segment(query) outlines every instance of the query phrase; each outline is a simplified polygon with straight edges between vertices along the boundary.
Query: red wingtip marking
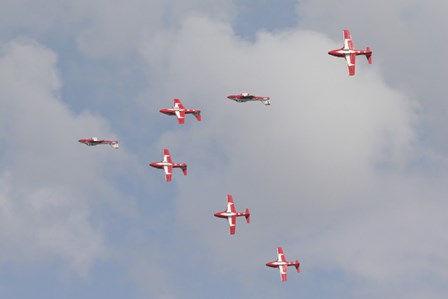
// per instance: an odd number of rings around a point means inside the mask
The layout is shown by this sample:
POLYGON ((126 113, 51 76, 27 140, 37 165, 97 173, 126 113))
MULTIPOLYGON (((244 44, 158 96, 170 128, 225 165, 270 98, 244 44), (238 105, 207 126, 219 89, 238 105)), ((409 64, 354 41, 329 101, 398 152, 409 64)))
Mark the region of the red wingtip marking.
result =
POLYGON ((349 30, 345 29, 346 30, 343 30, 344 39, 351 39, 351 35, 349 30))
POLYGON ((355 74, 355 66, 354 65, 352 66, 348 66, 349 71, 349 75, 352 76, 356 75, 355 74))
POLYGON ((202 118, 201 117, 200 111, 198 111, 194 114, 196 118, 198 121, 201 121, 202 118))
POLYGON ((230 235, 234 235, 235 233, 235 229, 236 227, 235 226, 231 226, 230 229, 230 235))

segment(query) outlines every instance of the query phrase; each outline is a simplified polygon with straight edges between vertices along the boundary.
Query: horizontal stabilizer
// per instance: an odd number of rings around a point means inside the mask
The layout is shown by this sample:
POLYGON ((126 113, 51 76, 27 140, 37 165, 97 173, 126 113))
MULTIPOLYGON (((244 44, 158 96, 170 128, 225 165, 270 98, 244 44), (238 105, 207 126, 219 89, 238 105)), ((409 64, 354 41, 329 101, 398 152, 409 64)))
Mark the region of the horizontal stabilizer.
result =
POLYGON ((265 105, 271 105, 271 101, 268 99, 266 100, 262 100, 262 103, 265 105))
POLYGON ((185 164, 181 166, 181 168, 185 177, 187 174, 187 165, 185 164))
POLYGON ((199 110, 195 112, 194 111, 194 115, 198 121, 201 121, 201 111, 199 110))
POLYGON ((298 260, 296 260, 295 263, 294 267, 295 266, 298 273, 300 273, 300 264, 298 260))
POLYGON ((245 216, 247 224, 248 223, 250 223, 250 212, 248 208, 246 208, 245 216))
POLYGON ((372 64, 372 52, 369 46, 368 48, 367 46, 366 51, 366 57, 368 61, 369 64, 372 64))

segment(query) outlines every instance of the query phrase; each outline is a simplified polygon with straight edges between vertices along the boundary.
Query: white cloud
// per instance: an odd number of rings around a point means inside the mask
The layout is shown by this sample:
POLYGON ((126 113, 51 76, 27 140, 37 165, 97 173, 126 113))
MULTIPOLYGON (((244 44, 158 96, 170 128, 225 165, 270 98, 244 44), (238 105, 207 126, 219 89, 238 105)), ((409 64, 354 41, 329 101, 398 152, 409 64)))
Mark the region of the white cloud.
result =
MULTIPOLYGON (((140 60, 140 53, 146 63, 149 89, 140 93, 141 99, 123 98, 131 118, 136 105, 144 105, 149 117, 135 120, 136 132, 127 132, 145 140, 146 132, 160 130, 161 137, 153 143, 140 141, 138 145, 151 145, 151 150, 128 144, 134 152, 148 154, 148 161, 156 160, 162 147, 169 147, 175 160, 189 163, 189 174, 186 178, 176 171, 172 185, 164 185, 161 173, 154 171, 145 181, 148 170, 119 151, 89 149, 72 143, 80 136, 89 136, 93 130, 108 136, 111 130, 106 119, 87 113, 73 116, 58 94, 61 86, 54 53, 31 41, 14 41, 3 50, 0 67, 0 140, 2 147, 0 186, 0 236, 5 260, 12 261, 60 257, 83 273, 96 259, 109 254, 101 224, 102 218, 94 218, 93 206, 106 197, 123 208, 110 181, 110 173, 126 170, 136 194, 158 195, 138 202, 141 213, 139 221, 113 223, 129 236, 121 247, 111 249, 140 289, 151 296, 202 294, 214 294, 218 284, 230 282, 235 289, 253 295, 287 296, 303 289, 308 296, 317 291, 304 282, 320 271, 340 274, 344 277, 318 277, 323 284, 337 285, 344 298, 444 297, 446 260, 442 250, 447 243, 440 228, 446 226, 443 197, 446 192, 446 153, 434 150, 434 135, 445 143, 444 90, 445 62, 427 58, 428 44, 442 52, 447 45, 432 28, 444 28, 443 4, 435 1, 422 3, 342 1, 336 5, 327 1, 298 1, 299 27, 273 33, 259 32, 253 43, 236 36, 231 27, 235 8, 230 0, 206 5, 204 1, 168 2, 134 0, 125 4, 110 1, 76 2, 59 6, 29 8, 27 0, 2 10, 4 14, 21 16, 13 28, 32 28, 36 35, 71 40, 86 59, 140 60), (374 65, 359 58, 356 77, 348 77, 344 61, 327 55, 327 50, 341 46, 341 31, 344 27, 351 29, 357 47, 371 46, 374 51, 374 65), (289 258, 302 260, 303 272, 280 289, 271 281, 279 276, 263 264, 274 258, 275 246, 283 245, 289 258), (152 117, 174 97, 180 97, 188 107, 203 109, 203 121, 199 123, 191 117, 183 127, 164 126, 164 116, 152 117), (224 208, 226 193, 234 194, 238 210, 249 207, 253 213, 251 225, 239 218, 236 236, 229 238, 226 222, 211 216, 224 208), (266 107, 259 103, 237 104, 225 98, 229 94, 244 91, 272 96, 272 106, 266 107), (417 132, 431 135, 429 148, 417 132), (432 126, 427 126, 429 116, 437 115, 432 126)), ((11 24, 15 19, 4 17, 2 21, 11 24)))
POLYGON ((1 170, 0 241, 3 247, 1 262, 26 262, 58 257, 81 273, 86 273, 91 265, 96 259, 105 257, 107 253, 100 219, 92 220, 92 209, 95 202, 102 201, 102 197, 112 195, 114 187, 107 180, 106 172, 113 168, 108 166, 116 152, 108 149, 87 148, 76 141, 80 138, 98 134, 111 135, 106 120, 86 113, 79 116, 73 115, 59 99, 58 92, 61 84, 56 67, 57 58, 52 51, 30 40, 20 39, 11 42, 3 48, 0 63, 0 99, 1 111, 0 140, 2 145, 1 170))
POLYGON ((448 4, 440 1, 404 1, 400 0, 392 1, 366 1, 362 2, 350 0, 340 1, 336 3, 324 0, 316 1, 305 1, 299 0, 297 8, 300 21, 300 26, 324 32, 330 37, 341 44, 342 29, 351 29, 356 47, 370 46, 373 51, 374 64, 380 65, 386 81, 418 98, 420 103, 421 133, 425 146, 445 156, 448 145, 446 141, 446 118, 444 113, 447 109, 447 103, 444 97, 448 90, 442 79, 447 77, 448 62, 444 59, 439 59, 428 54, 428 49, 437 49, 439 53, 447 52, 448 44, 439 34, 435 28, 444 28, 448 26, 448 22, 443 13, 447 8, 448 4))
MULTIPOLYGON (((159 78, 163 92, 174 91, 185 98, 195 100, 195 106, 204 110, 203 123, 193 125, 186 130, 165 133, 159 141, 160 147, 171 146, 181 160, 190 164, 189 177, 174 177, 180 186, 176 217, 182 234, 196 235, 201 246, 213 253, 214 270, 229 271, 238 277, 253 295, 259 285, 248 280, 248 276, 258 276, 248 264, 263 263, 266 255, 282 244, 288 249, 288 257, 302 259, 306 269, 336 269, 357 281, 351 291, 364 294, 375 285, 377 294, 384 298, 408 294, 401 287, 419 279, 423 275, 434 275, 438 281, 446 277, 445 271, 430 270, 437 263, 447 264, 437 247, 445 243, 438 233, 427 239, 427 246, 419 246, 425 232, 447 223, 442 216, 431 212, 445 208, 439 201, 431 201, 433 207, 426 209, 425 193, 411 192, 403 198, 402 191, 435 188, 437 195, 445 189, 433 185, 418 170, 414 179, 406 175, 420 154, 415 137, 418 120, 416 102, 409 95, 391 87, 382 79, 380 67, 359 59, 357 77, 347 77, 345 62, 326 55, 335 43, 319 33, 297 29, 279 33, 259 33, 253 44, 237 38, 228 25, 193 16, 171 38, 163 57, 164 71, 159 78), (213 219, 212 212, 223 210, 226 193, 234 193, 238 209, 251 208, 254 222, 247 226, 242 219, 238 225, 239 237, 227 239, 227 228, 221 221, 213 219), (238 104, 226 99, 226 95, 244 91, 271 95, 272 106, 266 107, 259 103, 238 104), (410 271, 417 264, 422 273, 410 271), (411 261, 412 256, 419 257, 419 261, 411 261), (414 229, 416 221, 422 228, 414 229)), ((151 67, 159 66, 149 50, 146 55, 151 67)))
POLYGON ((2 25, 0 31, 0 37, 15 38, 11 34, 11 29, 41 37, 48 37, 65 41, 69 38, 75 40, 80 51, 89 57, 96 59, 127 59, 133 55, 141 42, 152 37, 165 28, 175 28, 188 16, 194 14, 207 14, 221 20, 233 18, 235 8, 232 1, 224 0, 219 0, 212 3, 204 0, 192 0, 188 1, 174 0, 167 1, 153 0, 149 1, 141 0, 130 0, 125 2, 108 0, 88 1, 58 1, 48 0, 43 3, 27 0, 18 0, 3 5, 0 21, 2 25))

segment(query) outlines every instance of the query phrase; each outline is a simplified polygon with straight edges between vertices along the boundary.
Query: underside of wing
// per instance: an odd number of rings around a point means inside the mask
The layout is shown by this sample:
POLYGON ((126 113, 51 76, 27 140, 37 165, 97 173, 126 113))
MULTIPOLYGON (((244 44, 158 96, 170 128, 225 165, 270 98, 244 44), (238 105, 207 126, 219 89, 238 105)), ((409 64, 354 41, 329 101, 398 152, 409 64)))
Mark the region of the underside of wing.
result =
POLYGON ((171 182, 172 180, 172 174, 165 174, 166 183, 167 182, 171 182))
POLYGON ((184 124, 185 118, 185 111, 183 110, 179 111, 176 111, 175 113, 178 120, 179 125, 180 124, 184 124))
POLYGON ((165 162, 172 163, 172 159, 170 153, 168 149, 164 149, 164 156, 163 161, 165 162))
POLYGON ((344 49, 348 49, 353 50, 354 48, 353 39, 352 41, 351 35, 349 31, 350 30, 344 30, 344 49))
POLYGON ((180 109, 185 109, 182 103, 179 99, 174 99, 174 107, 180 109))
POLYGON ((286 260, 284 255, 284 251, 283 251, 282 247, 278 247, 277 250, 277 259, 278 261, 282 261, 285 262, 286 260))
POLYGON ((285 265, 281 265, 280 267, 279 265, 279 270, 281 278, 282 281, 286 281, 287 279, 287 266, 285 265))
POLYGON ((167 182, 170 182, 172 178, 172 166, 164 166, 165 177, 167 182))
POLYGON ((352 53, 345 56, 346 61, 349 73, 350 77, 351 76, 355 75, 355 70, 356 58, 356 54, 352 53))
POLYGON ((227 212, 231 212, 235 213, 236 211, 235 204, 234 206, 233 196, 229 194, 227 197, 227 212))
POLYGON ((236 226, 236 216, 231 216, 233 217, 228 217, 229 226, 230 232, 231 235, 235 234, 236 226))

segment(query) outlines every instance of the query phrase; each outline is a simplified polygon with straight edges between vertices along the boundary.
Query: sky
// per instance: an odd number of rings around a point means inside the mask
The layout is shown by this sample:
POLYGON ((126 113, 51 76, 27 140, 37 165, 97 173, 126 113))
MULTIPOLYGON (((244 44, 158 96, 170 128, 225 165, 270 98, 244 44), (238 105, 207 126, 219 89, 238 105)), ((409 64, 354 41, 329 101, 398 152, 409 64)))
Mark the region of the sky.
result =
POLYGON ((443 1, 404 1, 252 0, 195 0, 65 1, 0 0, 0 237, 0 298, 344 298, 445 298, 448 294, 447 219, 448 157, 446 83, 448 63, 442 56, 448 49, 448 43, 440 33, 448 24, 444 13, 448 7, 443 1), (328 51, 342 46, 342 29, 350 29, 356 48, 372 47, 373 65, 358 57, 356 76, 349 78, 344 60, 327 55, 328 51), (251 209, 251 224, 239 218, 235 235, 230 237, 227 222, 212 215, 225 209, 227 193, 233 195, 237 210, 251 209), (169 148, 175 162, 188 163, 188 176, 175 169, 172 183, 165 183, 162 171, 149 167, 149 163, 162 160, 163 148, 169 148), (277 269, 267 268, 265 263, 276 259, 276 246, 283 246, 287 259, 301 261, 301 274, 290 268, 287 282, 281 282, 277 269), (202 110, 201 123, 189 114, 184 125, 178 125, 176 119, 158 112, 172 106, 174 98, 180 98, 186 107, 202 110), (242 92, 271 96, 271 105, 232 102, 226 96, 242 92), (119 139, 119 151, 106 146, 87 147, 76 140, 94 136, 119 139))

